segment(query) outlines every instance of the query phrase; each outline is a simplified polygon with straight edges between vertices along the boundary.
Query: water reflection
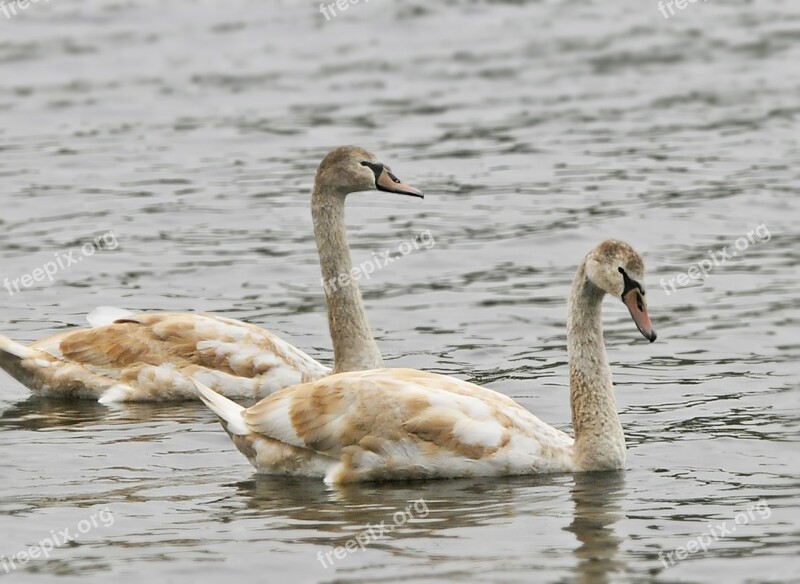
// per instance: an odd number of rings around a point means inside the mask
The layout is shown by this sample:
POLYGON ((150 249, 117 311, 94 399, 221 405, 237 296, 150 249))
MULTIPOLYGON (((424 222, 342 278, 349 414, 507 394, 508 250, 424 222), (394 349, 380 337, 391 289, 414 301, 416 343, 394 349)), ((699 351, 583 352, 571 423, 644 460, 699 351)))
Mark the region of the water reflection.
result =
MULTIPOLYGON (((393 516, 421 498, 429 511, 397 528, 385 537, 369 543, 370 548, 387 552, 398 558, 414 555, 418 561, 436 562, 443 559, 433 553, 437 545, 414 550, 415 544, 402 541, 463 540, 470 541, 483 530, 506 524, 516 540, 512 549, 521 558, 548 553, 551 545, 539 538, 556 523, 576 537, 578 545, 573 550, 575 562, 567 561, 561 556, 555 561, 568 565, 575 582, 591 584, 610 582, 628 569, 619 549, 624 539, 615 528, 615 524, 625 517, 623 507, 628 492, 623 472, 584 475, 563 475, 387 484, 353 485, 330 489, 318 481, 294 480, 259 477, 235 483, 233 495, 216 508, 221 516, 242 512, 239 502, 245 503, 245 515, 267 521, 273 531, 284 531, 283 539, 293 539, 295 546, 314 545, 323 547, 342 546, 361 531, 384 522, 391 523, 393 516), (513 526, 521 524, 537 527, 519 532, 513 526)), ((474 550, 474 562, 500 560, 481 547, 474 550)), ((530 569, 545 569, 546 565, 535 561, 530 569)), ((560 538, 553 534, 553 543, 560 538)))
POLYGON ((615 532, 613 525, 624 517, 620 503, 626 494, 624 472, 609 472, 575 475, 575 482, 571 489, 571 495, 575 505, 574 519, 566 530, 574 533, 581 545, 574 552, 577 561, 574 570, 577 574, 575 583, 600 584, 612 581, 615 573, 625 571, 626 563, 618 557, 619 547, 623 539, 615 532))
POLYGON ((34 431, 49 429, 79 428, 88 426, 113 424, 115 425, 141 423, 151 421, 162 420, 186 424, 191 424, 212 418, 203 406, 192 402, 180 403, 127 403, 104 405, 92 400, 75 400, 46 398, 32 394, 26 399, 10 405, 0 413, 0 424, 9 429, 15 428, 34 431))
POLYGON ((235 483, 236 493, 249 510, 260 516, 283 517, 293 529, 301 522, 324 533, 322 538, 317 532, 302 541, 327 545, 339 545, 367 526, 391 521, 394 514, 406 510, 409 505, 422 499, 430 512, 416 513, 415 519, 392 533, 392 539, 418 536, 441 537, 444 530, 477 527, 501 518, 505 521, 538 508, 547 512, 551 508, 545 503, 553 497, 553 486, 561 490, 570 480, 569 476, 516 477, 496 479, 467 479, 419 482, 347 485, 331 488, 316 480, 288 479, 255 475, 254 479, 235 483))

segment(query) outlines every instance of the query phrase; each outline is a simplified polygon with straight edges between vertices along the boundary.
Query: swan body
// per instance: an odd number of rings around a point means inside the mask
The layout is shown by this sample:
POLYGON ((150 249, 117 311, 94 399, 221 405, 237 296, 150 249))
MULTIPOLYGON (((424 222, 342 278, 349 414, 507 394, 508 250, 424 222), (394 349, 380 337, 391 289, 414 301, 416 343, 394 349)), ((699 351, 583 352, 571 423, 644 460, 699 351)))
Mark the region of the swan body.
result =
POLYGON ((599 306, 606 292, 622 298, 643 335, 652 341, 656 338, 644 303, 643 264, 638 254, 625 243, 610 239, 591 251, 579 269, 571 289, 568 328, 568 349, 570 357, 570 397, 575 438, 546 424, 507 396, 452 377, 410 369, 385 369, 342 373, 283 389, 246 409, 194 380, 199 396, 217 415, 236 446, 261 473, 318 477, 331 484, 365 481, 514 475, 623 469, 625 461, 625 444, 616 409, 611 378, 602 338, 599 306))
MULTIPOLYGON (((191 378, 198 379, 221 394, 236 399, 259 399, 281 388, 312 381, 330 374, 332 370, 268 331, 247 323, 208 314, 190 313, 139 313, 104 307, 88 316, 91 328, 65 332, 45 338, 26 346, 0 335, 0 367, 29 388, 45 396, 99 399, 103 404, 122 401, 171 401, 197 398, 191 378)), ((312 194, 312 217, 323 279, 326 283, 352 271, 344 217, 345 198, 352 192, 372 190, 421 197, 423 192, 400 181, 368 151, 348 145, 329 151, 318 167, 312 194)), ((335 372, 383 367, 382 355, 373 339, 356 279, 345 286, 325 286, 329 324, 334 350, 335 372)))
POLYGON ((160 401, 189 399, 194 396, 192 377, 199 379, 222 394, 233 398, 253 401, 286 386, 314 380, 329 374, 331 370, 275 335, 255 325, 207 314, 181 313, 153 313, 131 314, 106 323, 98 319, 96 311, 88 319, 97 326, 53 335, 26 346, 0 337, 0 365, 20 382, 44 396, 90 398, 105 403, 124 401, 160 401))
POLYGON ((511 399, 501 394, 449 376, 410 369, 380 369, 339 374, 283 390, 246 409, 197 383, 203 399, 222 420, 223 425, 238 447, 258 470, 264 473, 318 477, 331 484, 392 479, 411 479, 514 475, 572 470, 573 438, 547 425, 511 399))

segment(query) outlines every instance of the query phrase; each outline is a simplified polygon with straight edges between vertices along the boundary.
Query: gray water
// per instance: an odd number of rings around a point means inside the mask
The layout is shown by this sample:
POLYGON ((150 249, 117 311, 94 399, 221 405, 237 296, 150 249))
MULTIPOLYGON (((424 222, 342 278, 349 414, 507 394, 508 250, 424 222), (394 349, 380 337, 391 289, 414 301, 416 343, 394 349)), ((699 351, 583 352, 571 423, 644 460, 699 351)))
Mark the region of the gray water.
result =
POLYGON ((424 201, 369 192, 348 199, 349 232, 356 265, 429 229, 435 245, 409 253, 361 282, 373 327, 388 364, 450 373, 509 395, 558 428, 570 431, 565 341, 566 295, 575 268, 589 249, 608 236, 627 240, 645 256, 650 312, 660 338, 650 345, 637 332, 620 302, 607 299, 603 321, 629 453, 626 473, 354 486, 331 490, 316 481, 259 479, 207 410, 196 403, 116 407, 39 400, 3 373, 0 385, 0 556, 12 557, 65 530, 77 539, 0 575, 1 582, 448 582, 800 582, 798 423, 800 191, 800 6, 793 0, 696 2, 665 20, 654 0, 363 2, 327 21, 315 1, 199 1, 51 0, 0 18, 0 278, 19 279, 70 250, 81 261, 19 291, 0 289, 1 332, 24 342, 86 323, 83 315, 99 304, 139 309, 207 311, 263 325, 326 363, 332 359, 309 213, 309 191, 316 163, 334 145, 354 143, 374 151, 403 179, 427 191, 424 201), (324 567, 320 557, 412 504, 394 530, 324 567), (738 253, 703 274, 689 268, 722 251, 738 253), (103 250, 81 248, 100 234, 103 250))

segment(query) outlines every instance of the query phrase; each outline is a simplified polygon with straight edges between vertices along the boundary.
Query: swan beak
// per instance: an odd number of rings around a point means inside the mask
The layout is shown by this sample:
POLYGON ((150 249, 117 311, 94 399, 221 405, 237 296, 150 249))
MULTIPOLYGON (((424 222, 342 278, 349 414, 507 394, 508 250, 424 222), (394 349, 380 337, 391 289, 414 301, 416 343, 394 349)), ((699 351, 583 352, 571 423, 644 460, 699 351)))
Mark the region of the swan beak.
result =
POLYGON ((622 295, 622 300, 627 307, 635 324, 644 337, 651 342, 656 341, 657 335, 652 326, 647 310, 646 302, 642 294, 638 288, 634 288, 622 295))
POLYGON ((402 182, 384 166, 377 178, 376 183, 378 190, 387 192, 425 198, 422 191, 412 186, 402 182))

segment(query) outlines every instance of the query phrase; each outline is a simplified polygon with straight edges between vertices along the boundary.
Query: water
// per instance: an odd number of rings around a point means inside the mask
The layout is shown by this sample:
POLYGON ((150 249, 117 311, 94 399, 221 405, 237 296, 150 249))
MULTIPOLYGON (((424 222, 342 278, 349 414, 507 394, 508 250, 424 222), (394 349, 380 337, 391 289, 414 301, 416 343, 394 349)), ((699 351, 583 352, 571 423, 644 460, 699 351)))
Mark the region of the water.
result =
POLYGON ((387 363, 450 373, 506 393, 558 428, 570 430, 565 354, 565 294, 582 255, 607 236, 626 239, 646 256, 650 311, 660 339, 651 346, 637 333, 621 303, 608 299, 603 320, 630 457, 626 473, 328 488, 316 482, 260 479, 201 405, 138 405, 111 410, 92 403, 42 402, 5 375, 0 379, 0 555, 12 556, 65 529, 79 538, 0 577, 5 582, 273 581, 310 582, 800 582, 798 423, 798 282, 800 7, 789 0, 694 2, 667 21, 654 1, 438 2, 372 0, 326 21, 316 2, 53 0, 0 19, 0 248, 3 278, 17 279, 104 233, 109 244, 43 282, 0 297, 2 332, 25 342, 84 323, 84 313, 104 303, 134 309, 205 310, 262 324, 325 362, 331 358, 308 207, 311 178, 321 155, 335 144, 357 143, 379 154, 402 179, 427 190, 424 202, 371 192, 349 198, 348 221, 356 265, 428 229, 436 241, 361 281, 371 320, 387 363), (324 568, 319 557, 411 505, 413 519, 324 568), (751 231, 746 248, 686 287, 667 284, 714 252, 731 251, 751 231), (699 550, 691 541, 704 540, 724 522, 726 533, 699 550), (691 545, 695 551, 671 565, 665 557, 691 545))

